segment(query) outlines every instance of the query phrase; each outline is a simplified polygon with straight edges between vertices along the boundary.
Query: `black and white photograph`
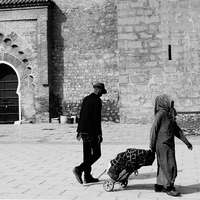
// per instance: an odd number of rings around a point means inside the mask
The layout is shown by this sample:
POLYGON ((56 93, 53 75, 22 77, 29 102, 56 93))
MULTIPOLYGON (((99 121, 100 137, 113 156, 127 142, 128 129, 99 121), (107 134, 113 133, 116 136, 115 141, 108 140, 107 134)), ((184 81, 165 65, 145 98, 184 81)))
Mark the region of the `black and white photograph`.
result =
POLYGON ((168 200, 174 199, 191 200, 200 200, 200 39, 200 0, 0 0, 0 199, 27 200, 31 199, 50 200, 168 200))

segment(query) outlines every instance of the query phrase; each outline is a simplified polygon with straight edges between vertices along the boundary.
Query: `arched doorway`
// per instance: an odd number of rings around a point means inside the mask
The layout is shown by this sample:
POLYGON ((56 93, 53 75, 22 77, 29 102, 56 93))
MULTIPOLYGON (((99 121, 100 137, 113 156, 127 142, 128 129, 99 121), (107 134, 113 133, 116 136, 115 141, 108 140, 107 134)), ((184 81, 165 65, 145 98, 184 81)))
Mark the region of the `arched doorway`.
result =
POLYGON ((0 124, 12 124, 16 121, 19 121, 19 97, 17 93, 18 83, 18 78, 16 73, 14 69, 8 65, 3 63, 1 63, 0 66, 0 124))

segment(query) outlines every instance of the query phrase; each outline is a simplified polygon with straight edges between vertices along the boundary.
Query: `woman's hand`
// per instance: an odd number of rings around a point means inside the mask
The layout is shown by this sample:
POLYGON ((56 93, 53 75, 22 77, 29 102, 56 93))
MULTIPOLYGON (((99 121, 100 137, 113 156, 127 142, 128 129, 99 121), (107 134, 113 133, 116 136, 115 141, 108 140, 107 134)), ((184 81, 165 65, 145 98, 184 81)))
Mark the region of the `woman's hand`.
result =
POLYGON ((190 142, 187 146, 189 150, 192 150, 193 148, 192 144, 190 142))
POLYGON ((102 143, 103 142, 103 138, 102 135, 98 135, 98 143, 102 143))

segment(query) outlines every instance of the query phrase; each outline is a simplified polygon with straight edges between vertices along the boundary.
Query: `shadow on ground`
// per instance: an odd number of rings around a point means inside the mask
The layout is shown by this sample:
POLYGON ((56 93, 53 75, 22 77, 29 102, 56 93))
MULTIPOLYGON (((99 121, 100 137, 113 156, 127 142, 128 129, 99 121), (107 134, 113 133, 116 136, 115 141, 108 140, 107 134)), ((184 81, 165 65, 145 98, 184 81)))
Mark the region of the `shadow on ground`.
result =
POLYGON ((138 173, 137 177, 135 174, 134 176, 134 173, 129 176, 129 180, 145 179, 148 179, 155 178, 157 174, 157 172, 154 172, 150 173, 140 173, 142 174, 138 173))
MULTIPOLYGON (((137 184, 137 183, 132 181, 130 184, 128 184, 125 188, 115 187, 117 188, 113 190, 115 191, 126 190, 150 190, 154 191, 154 184, 137 184)), ((183 186, 175 185, 176 188, 178 192, 179 192, 183 195, 193 194, 195 193, 199 193, 200 191, 200 184, 192 184, 194 185, 183 186)))
POLYGON ((197 183, 199 184, 195 184, 186 186, 179 186, 179 189, 177 186, 177 191, 178 189, 180 193, 184 195, 184 194, 188 194, 199 193, 200 191, 200 183, 197 183))

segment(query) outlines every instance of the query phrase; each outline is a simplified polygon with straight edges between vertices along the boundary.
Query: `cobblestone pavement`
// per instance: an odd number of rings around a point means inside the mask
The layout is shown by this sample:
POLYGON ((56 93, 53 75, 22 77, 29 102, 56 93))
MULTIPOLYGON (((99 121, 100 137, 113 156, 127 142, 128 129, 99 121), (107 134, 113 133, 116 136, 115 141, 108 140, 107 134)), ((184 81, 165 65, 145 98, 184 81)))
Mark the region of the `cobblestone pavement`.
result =
MULTIPOLYGON (((102 146, 102 156, 93 166, 93 177, 100 177, 100 182, 96 184, 80 185, 76 180, 72 171, 73 167, 79 164, 82 159, 82 143, 76 140, 76 124, 33 124, 11 125, 0 125, 0 161, 1 165, 0 170, 0 199, 55 199, 78 200, 127 200, 132 199, 147 200, 151 199, 153 200, 174 199, 175 197, 171 197, 164 193, 155 193, 153 189, 156 179, 156 162, 151 166, 140 168, 138 176, 131 175, 128 184, 126 188, 122 188, 116 183, 114 187, 114 191, 106 192, 103 187, 103 181, 109 179, 108 175, 104 173, 110 159, 114 158, 118 153, 124 151, 128 148, 139 148, 148 149, 150 125, 124 124, 103 123, 103 134, 104 140, 102 146)), ((182 197, 175 198, 188 200, 193 199, 200 199, 200 158, 199 154, 200 150, 200 137, 188 136, 194 147, 193 151, 189 151, 185 145, 180 141, 176 139, 176 149, 178 168, 178 176, 175 183, 178 191, 182 193, 182 197)))

